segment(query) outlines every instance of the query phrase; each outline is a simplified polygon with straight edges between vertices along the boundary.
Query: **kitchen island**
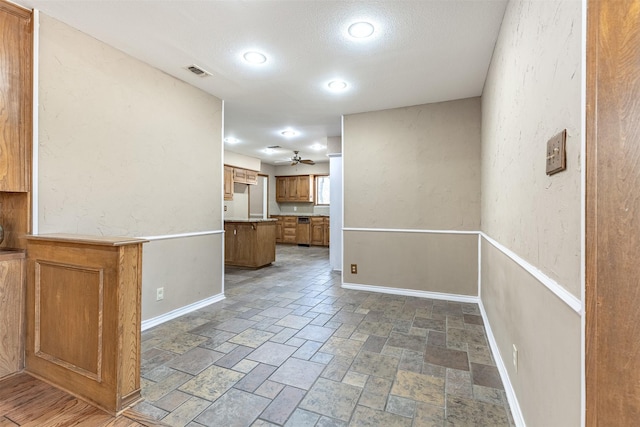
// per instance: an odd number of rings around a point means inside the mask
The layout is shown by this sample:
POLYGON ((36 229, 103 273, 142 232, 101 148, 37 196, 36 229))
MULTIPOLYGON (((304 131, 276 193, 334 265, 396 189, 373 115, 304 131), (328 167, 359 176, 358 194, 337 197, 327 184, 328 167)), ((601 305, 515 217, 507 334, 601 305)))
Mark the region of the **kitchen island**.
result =
POLYGON ((225 219, 225 265, 253 268, 258 268, 266 266, 275 261, 276 235, 276 219, 225 219))

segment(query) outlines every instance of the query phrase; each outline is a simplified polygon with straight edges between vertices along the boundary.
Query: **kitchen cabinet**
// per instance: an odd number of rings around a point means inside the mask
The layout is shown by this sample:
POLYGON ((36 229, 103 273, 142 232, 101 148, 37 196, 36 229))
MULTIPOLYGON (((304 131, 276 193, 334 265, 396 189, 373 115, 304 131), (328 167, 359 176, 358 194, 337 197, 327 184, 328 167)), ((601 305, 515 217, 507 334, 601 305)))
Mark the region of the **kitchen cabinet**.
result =
POLYGON ((329 217, 325 216, 313 216, 309 217, 299 216, 272 216, 273 219, 276 219, 276 243, 303 244, 317 246, 329 246, 329 228, 330 226, 329 217), (299 218, 309 218, 309 224, 299 224, 299 218))
POLYGON ((234 188, 234 183, 254 185, 257 185, 258 173, 259 172, 240 168, 235 168, 228 165, 224 165, 224 200, 233 200, 234 188))
POLYGON ((282 243, 288 243, 295 244, 297 241, 297 217, 293 216, 284 216, 283 219, 283 232, 282 243))
POLYGON ((55 234, 53 235, 27 236, 26 347, 25 368, 27 372, 86 400, 114 416, 141 399, 140 386, 142 247, 145 239, 55 234))
POLYGON ((236 183, 253 185, 257 185, 258 172, 250 170, 238 168, 233 168, 233 182, 236 183))
POLYGON ((30 173, 32 137, 32 15, 30 11, 3 1, 0 5, 0 26, 3 36, 0 52, 0 88, 2 132, 0 132, 0 192, 30 192, 30 173))
POLYGON ((330 221, 328 217, 319 216, 321 217, 311 217, 311 240, 310 244, 317 246, 329 246, 329 231, 330 221))
POLYGON ((227 265, 256 268, 262 267, 270 264, 275 261, 275 255, 276 221, 270 220, 225 220, 225 264, 227 265))
POLYGON ((2 250, 0 254, 0 344, 0 378, 19 372, 24 366, 24 337, 24 261, 25 255, 23 250, 2 250))
POLYGON ((224 200, 233 200, 233 192, 234 194, 233 188, 234 180, 233 182, 234 175, 234 171, 232 167, 224 165, 224 200))
POLYGON ((327 248, 330 244, 330 218, 328 217, 323 217, 325 218, 324 225, 324 231, 323 246, 327 246, 327 248))
POLYGON ((324 217, 311 217, 311 234, 310 243, 311 245, 322 246, 324 245, 325 225, 325 221, 324 217))
POLYGON ((299 175, 295 176, 276 176, 276 202, 313 202, 313 175, 299 175))
POLYGON ((273 218, 277 219, 276 220, 276 238, 275 236, 276 243, 282 243, 283 239, 283 217, 279 216, 273 218))

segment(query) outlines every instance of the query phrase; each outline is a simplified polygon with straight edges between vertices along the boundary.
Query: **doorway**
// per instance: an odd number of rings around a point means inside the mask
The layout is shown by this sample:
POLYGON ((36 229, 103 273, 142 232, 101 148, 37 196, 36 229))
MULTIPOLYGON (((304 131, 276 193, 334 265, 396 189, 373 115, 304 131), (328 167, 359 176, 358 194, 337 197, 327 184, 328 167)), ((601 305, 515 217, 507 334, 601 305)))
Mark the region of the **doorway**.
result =
POLYGON ((269 199, 269 177, 266 175, 259 174, 256 185, 249 186, 249 219, 267 219, 269 215, 268 209, 269 199))

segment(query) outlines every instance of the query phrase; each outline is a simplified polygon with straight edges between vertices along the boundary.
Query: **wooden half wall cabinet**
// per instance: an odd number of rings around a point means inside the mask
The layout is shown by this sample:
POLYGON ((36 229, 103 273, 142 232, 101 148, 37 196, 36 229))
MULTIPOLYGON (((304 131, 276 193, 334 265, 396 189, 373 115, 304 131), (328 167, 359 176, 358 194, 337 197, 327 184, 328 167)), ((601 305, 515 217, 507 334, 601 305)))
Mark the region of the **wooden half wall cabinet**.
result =
POLYGON ((52 234, 27 237, 26 350, 25 368, 27 372, 71 393, 114 415, 118 414, 141 399, 140 385, 142 244, 147 240, 128 238, 52 234))
POLYGON ((236 183, 240 184, 257 185, 258 181, 258 171, 235 167, 224 164, 224 200, 233 200, 234 191, 233 187, 236 183))

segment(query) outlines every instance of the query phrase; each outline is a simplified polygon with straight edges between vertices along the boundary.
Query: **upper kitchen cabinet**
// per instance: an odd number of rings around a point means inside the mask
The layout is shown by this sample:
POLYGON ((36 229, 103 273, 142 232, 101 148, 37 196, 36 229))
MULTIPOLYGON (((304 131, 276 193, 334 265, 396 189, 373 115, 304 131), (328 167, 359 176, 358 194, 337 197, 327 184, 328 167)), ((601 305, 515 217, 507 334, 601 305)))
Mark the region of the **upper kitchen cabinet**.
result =
POLYGON ((0 32, 2 36, 0 43, 0 125, 3 129, 0 133, 0 191, 7 192, 28 192, 30 188, 30 169, 32 126, 32 17, 31 12, 15 5, 0 1, 0 32))
POLYGON ((233 168, 225 165, 224 168, 224 200, 233 200, 233 188, 234 180, 233 182, 234 173, 233 168))
POLYGON ((300 175, 296 176, 276 176, 276 202, 313 202, 313 175, 300 175))
POLYGON ((246 169, 237 168, 233 168, 233 182, 236 183, 247 184, 252 185, 256 185, 257 183, 258 172, 246 169))

